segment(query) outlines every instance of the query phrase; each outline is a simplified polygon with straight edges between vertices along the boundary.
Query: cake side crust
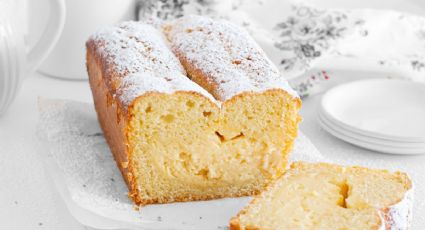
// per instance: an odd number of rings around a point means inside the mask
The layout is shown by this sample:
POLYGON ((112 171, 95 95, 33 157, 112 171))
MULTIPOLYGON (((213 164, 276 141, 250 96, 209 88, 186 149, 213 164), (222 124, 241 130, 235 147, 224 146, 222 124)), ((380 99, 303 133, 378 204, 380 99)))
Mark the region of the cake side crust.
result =
POLYGON ((126 136, 127 115, 118 100, 114 100, 105 81, 105 64, 101 58, 96 53, 96 46, 92 41, 87 43, 87 69, 89 76, 89 81, 93 97, 95 107, 101 128, 119 169, 129 189, 129 196, 136 204, 140 204, 137 193, 136 185, 131 168, 129 168, 129 159, 130 159, 126 136))
POLYGON ((381 210, 381 217, 385 225, 382 229, 389 230, 406 230, 410 229, 412 218, 414 193, 414 189, 410 180, 407 175, 403 173, 403 175, 408 179, 410 189, 406 193, 404 197, 398 202, 388 207, 381 210))

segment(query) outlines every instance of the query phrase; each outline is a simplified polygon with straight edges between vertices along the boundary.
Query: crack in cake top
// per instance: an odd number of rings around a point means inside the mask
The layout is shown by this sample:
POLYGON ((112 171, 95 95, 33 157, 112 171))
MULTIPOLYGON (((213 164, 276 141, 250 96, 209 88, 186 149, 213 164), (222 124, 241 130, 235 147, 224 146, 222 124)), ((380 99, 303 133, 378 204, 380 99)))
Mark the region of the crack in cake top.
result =
POLYGON ((261 92, 270 89, 281 88, 297 98, 296 92, 289 85, 287 81, 280 73, 276 66, 267 57, 265 53, 248 33, 247 31, 225 20, 214 20, 206 17, 191 15, 176 20, 164 26, 165 33, 171 44, 173 51, 182 59, 188 62, 206 76, 208 83, 215 86, 210 92, 217 100, 224 101, 242 92, 261 92))
POLYGON ((104 79, 114 98, 117 98, 126 108, 138 97, 149 92, 173 93, 179 91, 192 91, 202 94, 218 105, 223 101, 243 92, 260 92, 270 89, 282 88, 296 98, 296 94, 262 50, 246 31, 232 24, 222 20, 218 21, 198 16, 189 16, 177 20, 165 32, 172 47, 160 31, 149 24, 131 21, 122 23, 117 26, 104 27, 89 38, 88 47, 92 44, 97 54, 103 60, 106 73, 104 79), (185 53, 186 58, 205 74, 209 83, 217 86, 215 91, 209 92, 188 78, 185 71, 177 57, 173 54, 172 49, 178 54, 185 53))
POLYGON ((96 53, 100 56, 106 66, 105 81, 111 92, 114 98, 118 98, 126 108, 138 97, 146 93, 150 92, 173 93, 179 91, 195 91, 207 97, 214 102, 216 102, 214 98, 205 90, 194 82, 187 78, 186 73, 179 61, 170 49, 163 35, 156 29, 150 25, 139 22, 129 21, 116 26, 105 27, 90 37, 88 44, 93 43, 96 49, 96 53))

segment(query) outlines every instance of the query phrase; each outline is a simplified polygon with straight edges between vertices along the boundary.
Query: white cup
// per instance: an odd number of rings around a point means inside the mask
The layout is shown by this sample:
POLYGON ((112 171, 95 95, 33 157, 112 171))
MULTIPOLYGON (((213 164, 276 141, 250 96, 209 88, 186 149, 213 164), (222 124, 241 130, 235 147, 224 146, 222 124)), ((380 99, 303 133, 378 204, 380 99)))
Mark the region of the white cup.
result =
POLYGON ((38 70, 44 74, 53 77, 76 80, 82 80, 87 79, 87 75, 85 63, 85 43, 89 36, 101 27, 108 25, 112 25, 122 21, 135 19, 136 11, 136 0, 65 0, 66 10, 66 17, 64 29, 58 41, 53 50, 38 70))
MULTIPOLYGON (((48 0, 48 5, 50 9, 49 19, 39 38, 31 48, 25 40, 25 36, 27 25, 27 21, 33 18, 28 17, 27 4, 29 0, 1 0, 0 3, 0 114, 3 114, 15 98, 24 78, 31 74, 37 68, 47 55, 57 40, 64 24, 65 15, 64 0, 48 0)), ((30 6, 28 10, 33 10, 30 6)))

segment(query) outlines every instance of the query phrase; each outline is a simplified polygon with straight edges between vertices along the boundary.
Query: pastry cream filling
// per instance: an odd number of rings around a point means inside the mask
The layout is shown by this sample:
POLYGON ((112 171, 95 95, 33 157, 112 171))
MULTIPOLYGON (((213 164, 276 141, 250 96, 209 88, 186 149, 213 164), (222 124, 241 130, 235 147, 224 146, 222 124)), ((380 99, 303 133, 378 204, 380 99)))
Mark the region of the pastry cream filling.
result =
POLYGON ((282 91, 271 91, 240 95, 224 103, 221 108, 206 98, 195 93, 183 92, 172 94, 154 93, 136 101, 131 111, 131 118, 129 122, 128 140, 133 152, 130 159, 136 172, 136 178, 139 190, 144 196, 159 200, 172 194, 176 196, 195 196, 220 197, 230 193, 234 195, 248 191, 258 191, 271 179, 283 174, 287 162, 286 155, 296 134, 296 130, 289 130, 288 127, 297 127, 289 122, 298 122, 297 107, 288 101, 292 98, 282 91))

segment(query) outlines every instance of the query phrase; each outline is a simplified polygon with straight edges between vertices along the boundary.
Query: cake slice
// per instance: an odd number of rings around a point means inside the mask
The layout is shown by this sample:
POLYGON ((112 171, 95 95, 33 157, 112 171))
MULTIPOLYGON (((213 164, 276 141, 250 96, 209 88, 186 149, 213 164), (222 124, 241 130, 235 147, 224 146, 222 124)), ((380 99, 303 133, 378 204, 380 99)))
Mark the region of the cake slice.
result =
POLYGON ((187 17, 167 25, 167 38, 162 31, 141 22, 126 22, 116 26, 104 28, 89 38, 87 45, 87 67, 96 110, 106 139, 129 188, 129 195, 138 205, 242 196, 256 194, 270 181, 280 176, 284 171, 289 153, 297 133, 299 119, 300 99, 254 41, 242 30, 224 21, 215 21, 201 17, 187 17), (185 24, 205 33, 192 33, 183 43, 196 45, 187 49, 179 49, 179 37, 186 33, 185 24), (209 54, 218 59, 214 62, 196 54, 215 50, 209 54), (210 40, 206 45, 204 39, 210 40), (228 36, 223 41, 222 36, 228 36))
POLYGON ((321 230, 358 230, 399 229, 409 229, 412 209, 412 183, 407 175, 399 172, 391 173, 385 170, 377 170, 358 167, 345 167, 323 163, 307 163, 297 162, 292 164, 289 170, 266 190, 258 196, 230 222, 230 230, 284 230, 288 229, 295 230, 301 229, 306 230, 314 229, 321 230))

